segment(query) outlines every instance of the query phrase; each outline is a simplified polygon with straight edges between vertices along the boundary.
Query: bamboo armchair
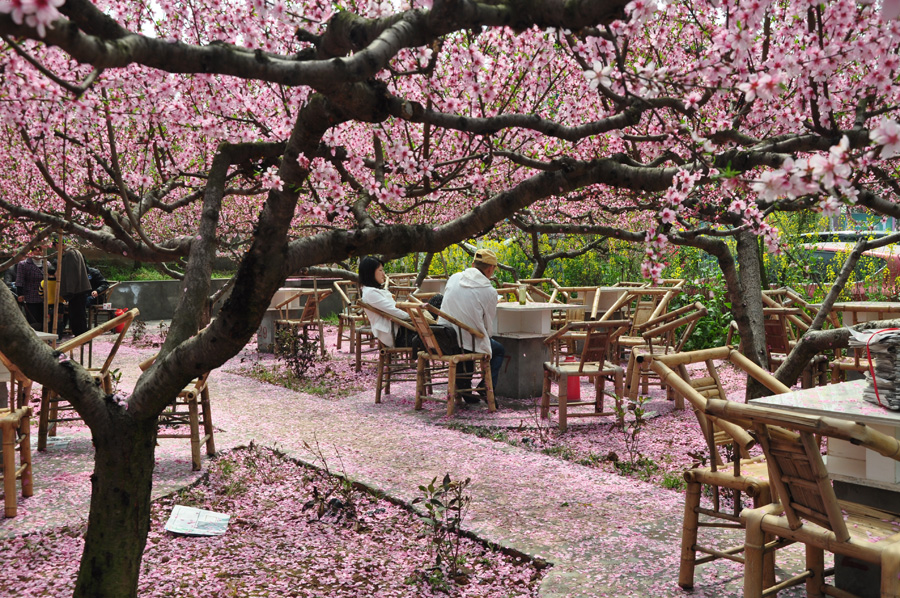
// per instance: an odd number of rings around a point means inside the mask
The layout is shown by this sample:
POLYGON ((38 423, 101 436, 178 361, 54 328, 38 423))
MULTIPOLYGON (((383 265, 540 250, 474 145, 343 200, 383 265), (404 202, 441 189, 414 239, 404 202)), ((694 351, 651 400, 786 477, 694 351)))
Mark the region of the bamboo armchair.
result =
POLYGON ((324 323, 319 315, 319 303, 334 292, 330 289, 324 290, 303 290, 299 291, 286 300, 276 305, 280 313, 280 318, 275 320, 274 327, 276 334, 276 351, 278 346, 277 335, 279 330, 287 330, 293 335, 299 331, 303 336, 307 336, 310 329, 317 330, 321 356, 324 358, 326 354, 324 339, 324 323), (295 319, 289 318, 289 309, 293 302, 305 297, 300 317, 295 319))
MULTIPOLYGON (((695 302, 647 321, 644 326, 648 329, 641 335, 646 342, 645 346, 636 346, 632 348, 626 374, 626 384, 627 396, 633 400, 637 398, 640 386, 643 393, 647 393, 651 376, 656 374, 648 367, 648 356, 664 355, 681 352, 700 320, 708 314, 708 309, 699 302, 695 302)), ((676 393, 668 398, 675 400, 677 409, 684 409, 683 399, 676 393)), ((660 380, 660 386, 667 387, 660 380)))
MULTIPOLYGON (((399 347, 387 347, 379 340, 379 355, 377 367, 377 374, 375 404, 381 403, 382 393, 389 394, 391 382, 416 381, 416 361, 413 355, 413 350, 411 346, 399 347)), ((377 314, 391 321, 392 327, 405 328, 416 333, 416 328, 409 322, 397 318, 359 300, 358 305, 365 311, 377 314)))
MULTIPOLYGON (((672 390, 686 398, 693 408, 709 452, 708 464, 698 464, 685 472, 686 490, 678 584, 685 589, 693 589, 696 566, 725 558, 743 564, 743 543, 729 548, 717 548, 700 542, 700 528, 743 528, 742 500, 745 494, 755 508, 771 503, 767 466, 762 456, 750 458, 749 449, 756 443, 746 430, 750 423, 723 420, 707 414, 705 410, 708 400, 727 400, 713 360, 727 360, 763 384, 776 395, 788 392, 788 388, 737 351, 728 346, 689 352, 648 356, 649 365, 672 390), (706 373, 692 379, 686 366, 701 363, 705 365, 706 373), (712 494, 712 505, 701 506, 701 496, 712 494)), ((775 586, 774 556, 770 554, 764 562, 765 587, 775 586)))
POLYGON ((615 353, 619 355, 635 346, 643 346, 646 342, 642 335, 646 330, 648 326, 647 322, 659 317, 665 313, 671 300, 681 292, 681 286, 665 287, 643 287, 629 288, 597 321, 604 321, 612 319, 623 310, 626 310, 631 325, 629 330, 617 339, 614 347, 615 353))
MULTIPOLYGON (((179 393, 174 401, 158 416, 158 427, 162 430, 174 430, 157 433, 157 438, 189 438, 191 442, 192 470, 198 472, 201 468, 201 445, 205 444, 207 455, 212 457, 216 454, 214 438, 214 429, 212 421, 210 396, 208 382, 209 372, 206 372, 186 385, 179 393), (176 431, 185 426, 189 427, 187 432, 176 431), (203 435, 199 434, 202 425, 203 435)), ((138 365, 145 372, 155 361, 158 355, 154 355, 138 365)))
POLYGON ((609 321, 602 322, 571 322, 543 341, 551 347, 552 360, 544 363, 544 373, 540 415, 542 419, 548 418, 550 407, 557 407, 560 432, 566 432, 569 417, 594 417, 614 415, 622 422, 621 399, 624 394, 624 373, 621 367, 608 361, 610 343, 630 324, 626 321, 609 321), (568 376, 586 377, 594 382, 596 394, 593 401, 568 401, 568 376), (607 378, 611 378, 614 386, 613 398, 618 409, 604 412, 605 385, 607 378), (578 361, 562 361, 564 346, 574 346, 574 342, 580 342, 583 347, 578 361), (569 413, 569 407, 592 405, 594 411, 569 413), (558 386, 557 395, 551 394, 552 382, 556 382, 558 386))
POLYGON ((480 369, 484 386, 471 388, 472 392, 484 391, 490 413, 496 411, 496 407, 490 365, 491 356, 485 353, 473 353, 445 354, 436 337, 426 314, 446 319, 478 338, 484 337, 480 332, 446 314, 429 304, 408 302, 397 304, 400 308, 406 310, 424 348, 417 355, 417 364, 415 409, 420 411, 425 400, 445 401, 447 405, 447 415, 453 415, 456 403, 460 397, 457 387, 457 373, 461 364, 468 362, 473 364, 471 375, 474 379, 475 365, 480 369), (445 383, 447 388, 445 397, 436 396, 434 386, 445 383), (446 378, 446 382, 436 382, 435 378, 446 378))
POLYGON ((20 480, 23 498, 33 496, 33 477, 30 438, 30 418, 32 414, 32 407, 24 406, 18 408, 12 407, 6 410, 0 409, 0 443, 2 443, 2 469, 0 473, 0 479, 3 483, 4 503, 4 513, 6 517, 15 517, 17 513, 16 481, 20 480), (18 451, 19 460, 17 465, 15 456, 18 451))
MULTIPOLYGON (((133 320, 140 312, 135 308, 57 346, 59 353, 68 353, 71 359, 74 355, 74 351, 81 348, 103 334, 120 326, 116 340, 101 368, 87 368, 101 388, 108 394, 112 394, 113 388, 111 371, 112 363, 133 320)), ((56 435, 56 426, 57 422, 76 421, 81 419, 71 405, 54 391, 45 387, 42 393, 40 413, 39 412, 38 451, 46 451, 47 437, 56 435)))
POLYGON ((900 441, 862 424, 710 399, 706 407, 707 413, 723 419, 749 421, 766 457, 778 503, 744 511, 742 515, 746 522, 744 577, 744 598, 764 597, 763 560, 769 549, 764 537, 770 534, 789 540, 805 543, 807 569, 777 585, 781 589, 805 582, 808 596, 854 596, 850 592, 830 586, 825 580, 824 550, 881 566, 881 597, 900 598, 900 517, 864 505, 837 499, 821 451, 820 438, 842 439, 900 462, 900 441))
POLYGON ((338 316, 338 330, 336 342, 336 350, 341 350, 342 341, 347 339, 350 353, 355 352, 355 344, 357 340, 357 328, 366 325, 366 316, 358 304, 359 296, 359 289, 357 283, 350 281, 334 281, 334 287, 335 291, 341 299, 343 307, 338 316))

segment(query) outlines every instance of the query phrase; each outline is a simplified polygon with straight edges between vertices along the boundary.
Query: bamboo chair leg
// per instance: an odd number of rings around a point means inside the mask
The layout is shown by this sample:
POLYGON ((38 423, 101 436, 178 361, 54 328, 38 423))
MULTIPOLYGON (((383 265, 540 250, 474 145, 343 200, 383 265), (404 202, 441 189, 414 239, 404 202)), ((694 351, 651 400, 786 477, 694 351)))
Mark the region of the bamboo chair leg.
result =
POLYGON ((342 341, 344 332, 345 318, 342 316, 338 316, 338 327, 336 343, 336 350, 339 351, 341 350, 342 341))
POLYGON ((885 597, 896 598, 900 598, 900 543, 895 543, 891 546, 887 547, 882 554, 881 569, 881 595, 885 597))
POLYGON ((49 396, 48 417, 49 415, 47 432, 48 436, 55 437, 57 433, 57 429, 58 425, 56 421, 59 417, 58 408, 58 404, 60 397, 52 390, 48 392, 49 396))
POLYGON ((564 372, 560 375, 558 387, 558 417, 560 433, 564 433, 567 429, 567 388, 568 374, 564 372))
POLYGON ((0 429, 0 436, 2 436, 2 455, 4 491, 4 512, 6 517, 15 517, 17 513, 17 497, 15 489, 16 479, 15 452, 16 428, 11 425, 3 425, 0 429))
POLYGON ((326 356, 326 351, 324 339, 324 326, 321 320, 318 324, 319 342, 321 354, 323 360, 326 356))
POLYGON ((389 359, 389 355, 383 348, 380 353, 380 356, 377 367, 376 391, 375 400, 375 404, 380 404, 381 400, 382 386, 384 378, 385 361, 389 359))
POLYGON ((188 399, 188 406, 191 440, 192 470, 197 471, 201 469, 201 456, 199 430, 199 420, 198 407, 196 397, 188 399))
MULTIPOLYGON (((417 371, 416 394, 414 410, 422 410, 422 398, 425 391, 425 360, 420 355, 417 359, 417 371)), ((356 347, 359 348, 359 342, 356 347)))
POLYGON ((201 392, 201 404, 203 419, 204 434, 207 436, 206 447, 208 456, 214 456, 216 453, 214 438, 214 431, 211 413, 211 405, 209 392, 208 388, 204 388, 201 392))
POLYGON ((552 381, 550 371, 545 369, 544 374, 540 407, 540 419, 547 419, 549 415, 549 407, 552 381))
POLYGON ((451 361, 448 368, 447 399, 447 415, 452 416, 455 410, 456 396, 456 380, 457 364, 455 361, 451 361))
POLYGON ((766 514, 759 511, 754 511, 746 518, 744 566, 744 598, 763 598, 763 556, 765 540, 765 535, 762 529, 762 521, 766 514))
POLYGON ((633 351, 629 358, 626 374, 626 391, 630 400, 635 401, 637 398, 639 390, 640 367, 637 363, 635 354, 633 351))
POLYGON ((361 358, 362 346, 361 339, 357 339, 357 342, 355 346, 355 371, 360 373, 361 369, 361 364, 362 360, 361 358))
POLYGON ((496 412, 496 404, 493 387, 492 375, 490 365, 490 358, 484 358, 481 360, 482 374, 482 378, 484 382, 487 402, 488 404, 489 412, 496 412))
POLYGON ((824 598, 825 594, 823 590, 825 585, 824 574, 824 550, 810 545, 806 543, 806 567, 813 575, 806 580, 806 588, 807 598, 824 598))
POLYGON ((21 475, 22 493, 24 497, 29 497, 33 495, 33 477, 32 460, 30 438, 30 418, 27 414, 20 422, 20 462, 25 466, 21 475))
POLYGON ((49 422, 49 397, 50 389, 45 387, 42 391, 41 405, 39 417, 38 451, 42 452, 46 450, 49 422))
POLYGON ((699 517, 697 510, 700 506, 701 486, 700 482, 687 482, 681 544, 681 555, 678 585, 685 590, 693 590, 696 562, 696 546, 698 537, 699 517))
POLYGON ((595 413, 603 413, 603 409, 605 401, 605 396, 606 376, 602 375, 599 375, 594 378, 595 394, 595 413))

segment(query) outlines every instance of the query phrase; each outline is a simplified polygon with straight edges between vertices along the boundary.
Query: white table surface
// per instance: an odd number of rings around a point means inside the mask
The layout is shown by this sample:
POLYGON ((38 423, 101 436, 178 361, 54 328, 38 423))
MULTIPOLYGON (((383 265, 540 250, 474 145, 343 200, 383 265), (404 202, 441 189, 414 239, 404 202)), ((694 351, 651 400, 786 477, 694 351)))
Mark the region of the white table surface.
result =
MULTIPOLYGON (((893 411, 863 400, 862 393, 868 383, 864 379, 817 387, 751 400, 752 404, 867 424, 873 429, 895 438, 900 438, 900 411, 893 411)), ((900 462, 842 440, 829 438, 827 453, 828 470, 833 479, 888 489, 894 491, 900 491, 900 462)))

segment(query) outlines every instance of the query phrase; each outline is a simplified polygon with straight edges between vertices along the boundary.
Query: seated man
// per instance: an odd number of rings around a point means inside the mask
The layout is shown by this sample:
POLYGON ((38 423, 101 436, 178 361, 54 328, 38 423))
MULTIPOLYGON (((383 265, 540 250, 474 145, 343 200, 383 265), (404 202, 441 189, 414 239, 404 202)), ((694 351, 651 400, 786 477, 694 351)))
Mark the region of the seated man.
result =
MULTIPOLYGON (((441 310, 445 313, 481 332, 484 336, 478 339, 441 317, 437 323, 455 329, 459 338, 459 344, 463 351, 470 352, 484 353, 491 355, 491 373, 493 385, 496 386, 505 354, 505 350, 501 344, 491 338, 497 311, 497 293, 490 280, 497 268, 498 262, 496 255, 492 251, 480 249, 476 253, 471 267, 450 277, 444 291, 441 310)), ((474 366, 472 362, 461 364, 461 369, 469 375, 459 376, 457 386, 467 402, 477 402, 478 398, 465 390, 471 389, 471 376, 474 366)), ((483 381, 475 386, 484 386, 483 381)))
POLYGON ((102 304, 103 295, 109 288, 109 283, 100 270, 91 266, 87 266, 88 277, 92 288, 91 292, 87 299, 87 307, 97 304, 102 304))

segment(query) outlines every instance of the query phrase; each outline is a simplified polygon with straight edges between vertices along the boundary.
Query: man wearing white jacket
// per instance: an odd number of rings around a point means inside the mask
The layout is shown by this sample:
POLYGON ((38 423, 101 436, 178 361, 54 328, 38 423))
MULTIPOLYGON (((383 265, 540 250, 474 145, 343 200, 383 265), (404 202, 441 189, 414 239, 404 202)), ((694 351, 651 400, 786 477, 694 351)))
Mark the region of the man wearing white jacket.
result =
MULTIPOLYGON (((459 337, 460 347, 466 352, 486 353, 491 356, 491 373, 493 385, 496 386, 505 354, 505 350, 501 344, 491 338, 496 317, 498 295, 490 280, 498 266, 497 257, 492 251, 481 249, 475 253, 472 267, 451 276, 446 284, 441 310, 484 334, 482 338, 478 338, 440 317, 437 323, 455 329, 459 337)), ((466 402, 478 402, 478 397, 464 391, 471 388, 471 376, 459 376, 457 384, 466 402)), ((461 364, 461 368, 471 375, 473 363, 461 364)), ((485 386, 481 382, 475 386, 485 386)))

